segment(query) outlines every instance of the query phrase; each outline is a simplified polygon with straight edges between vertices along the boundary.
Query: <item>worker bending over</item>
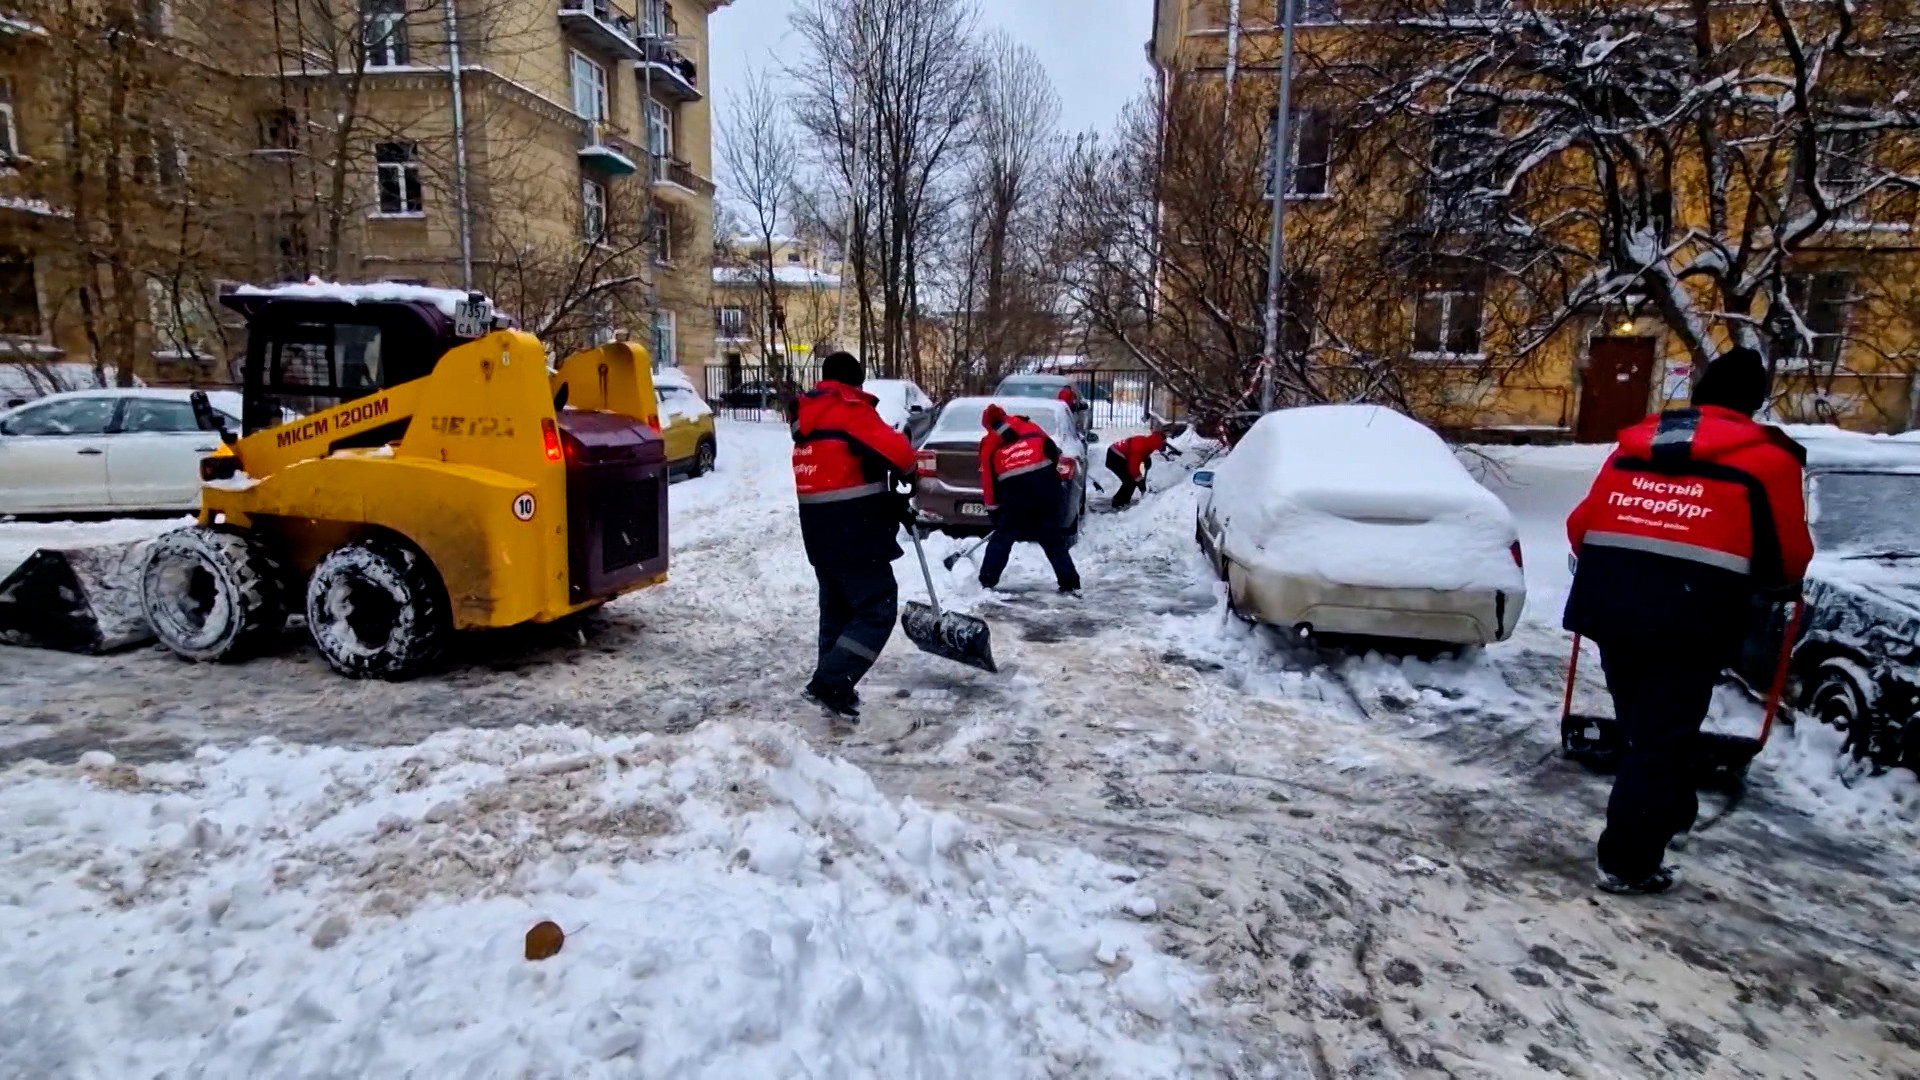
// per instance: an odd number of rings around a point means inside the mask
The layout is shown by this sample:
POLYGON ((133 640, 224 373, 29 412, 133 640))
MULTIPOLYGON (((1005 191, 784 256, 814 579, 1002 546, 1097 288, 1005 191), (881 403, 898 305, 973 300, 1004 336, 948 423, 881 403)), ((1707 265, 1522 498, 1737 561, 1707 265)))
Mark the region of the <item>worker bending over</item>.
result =
POLYGON ((1110 443, 1106 457, 1106 465, 1120 479, 1120 486, 1111 499, 1112 508, 1119 510, 1129 505, 1136 491, 1143 490, 1154 452, 1166 453, 1167 439, 1164 430, 1157 428, 1151 432, 1110 443))
POLYGON ((996 587, 1017 541, 1040 544, 1054 570, 1058 587, 1064 593, 1080 589, 1080 578, 1070 556, 1064 528, 1066 484, 1058 470, 1061 453, 1057 445, 1039 426, 1024 418, 1010 415, 999 404, 989 404, 982 414, 987 432, 979 448, 982 491, 994 528, 986 544, 979 579, 983 587, 996 587))

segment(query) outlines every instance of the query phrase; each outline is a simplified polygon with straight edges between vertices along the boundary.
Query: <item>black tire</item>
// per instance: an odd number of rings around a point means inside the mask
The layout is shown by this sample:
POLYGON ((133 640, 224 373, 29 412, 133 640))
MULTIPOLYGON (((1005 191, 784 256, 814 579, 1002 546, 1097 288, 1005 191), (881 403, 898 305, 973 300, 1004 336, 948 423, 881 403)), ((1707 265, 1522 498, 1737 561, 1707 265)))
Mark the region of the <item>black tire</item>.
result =
POLYGON ((702 438, 697 445, 689 470, 689 476, 695 478, 705 475, 713 469, 717 460, 717 445, 712 438, 702 438))
POLYGON ((1873 700, 1871 679, 1856 664, 1841 658, 1833 658, 1820 663, 1810 680, 1812 687, 1806 698, 1806 711, 1821 722, 1846 735, 1846 747, 1851 756, 1862 759, 1868 752, 1873 700))
POLYGON ((236 661, 259 653, 284 628, 288 612, 285 571, 263 540, 235 528, 195 526, 166 533, 155 541, 141 570, 140 589, 142 610, 160 642, 181 657, 198 662, 236 661))
POLYGON ((335 670, 349 677, 399 679, 413 675, 437 657, 451 629, 446 592, 429 560, 414 548, 400 542, 378 539, 349 544, 328 553, 309 580, 306 599, 308 628, 317 648, 335 670))

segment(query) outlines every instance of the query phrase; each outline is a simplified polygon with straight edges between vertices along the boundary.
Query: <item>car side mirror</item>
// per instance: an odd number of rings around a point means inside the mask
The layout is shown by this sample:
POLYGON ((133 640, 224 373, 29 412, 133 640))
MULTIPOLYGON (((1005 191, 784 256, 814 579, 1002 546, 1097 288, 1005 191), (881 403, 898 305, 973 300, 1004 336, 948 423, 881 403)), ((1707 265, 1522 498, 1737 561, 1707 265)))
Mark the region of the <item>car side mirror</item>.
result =
POLYGON ((924 406, 916 404, 909 406, 909 414, 923 414, 926 410, 924 406))
POLYGON ((1085 412, 1090 411, 1090 404, 1084 400, 1075 400, 1070 406, 1073 411, 1078 412, 1085 412))
POLYGON ((1096 432, 1089 431, 1086 435, 1084 441, 1090 445, 1100 442, 1100 435, 1096 432))
POLYGON ((195 391, 190 394, 189 400, 197 426, 200 430, 218 432, 223 442, 230 446, 237 442, 237 436, 226 428, 224 418, 211 405, 207 394, 203 391, 195 391))
POLYGON ((1195 485, 1205 488, 1213 487, 1215 475, 1214 470, 1197 470, 1192 475, 1191 479, 1195 485))

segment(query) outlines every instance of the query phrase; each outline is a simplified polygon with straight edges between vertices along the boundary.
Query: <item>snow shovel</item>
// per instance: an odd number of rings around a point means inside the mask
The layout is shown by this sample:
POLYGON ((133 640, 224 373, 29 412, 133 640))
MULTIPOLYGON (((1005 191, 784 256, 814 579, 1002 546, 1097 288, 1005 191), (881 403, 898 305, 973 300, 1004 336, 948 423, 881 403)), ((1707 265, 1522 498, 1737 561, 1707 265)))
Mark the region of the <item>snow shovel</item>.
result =
MULTIPOLYGON (((1702 732, 1699 736, 1698 782, 1703 786, 1737 786, 1752 760, 1764 749, 1782 702, 1794 645, 1804 612, 1804 603, 1796 602, 1786 629, 1765 702, 1763 723, 1758 738, 1715 732, 1702 732)), ((1625 739, 1616 718, 1573 713, 1572 699, 1582 639, 1575 635, 1564 694, 1561 733, 1564 754, 1603 772, 1617 767, 1625 749, 1625 739)))
POLYGON ((909 600, 901 616, 902 629, 911 642, 922 651, 991 673, 997 673, 997 667, 991 653, 990 629, 984 621, 971 615, 941 610, 924 550, 916 531, 909 529, 928 593, 929 604, 909 600))
POLYGON ((951 571, 962 558, 971 558, 984 545, 990 537, 981 537, 964 549, 949 554, 942 562, 945 569, 951 571))

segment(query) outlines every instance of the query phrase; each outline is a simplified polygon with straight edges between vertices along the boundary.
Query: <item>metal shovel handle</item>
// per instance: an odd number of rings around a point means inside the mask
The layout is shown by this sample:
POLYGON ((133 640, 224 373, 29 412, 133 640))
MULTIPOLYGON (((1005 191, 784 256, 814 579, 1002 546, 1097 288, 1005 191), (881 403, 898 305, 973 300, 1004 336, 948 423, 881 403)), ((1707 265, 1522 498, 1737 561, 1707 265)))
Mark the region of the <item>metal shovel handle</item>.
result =
POLYGON ((928 562, 916 527, 910 525, 907 529, 919 562, 928 595, 930 605, 933 609, 936 616, 940 616, 942 612, 935 590, 928 562))

